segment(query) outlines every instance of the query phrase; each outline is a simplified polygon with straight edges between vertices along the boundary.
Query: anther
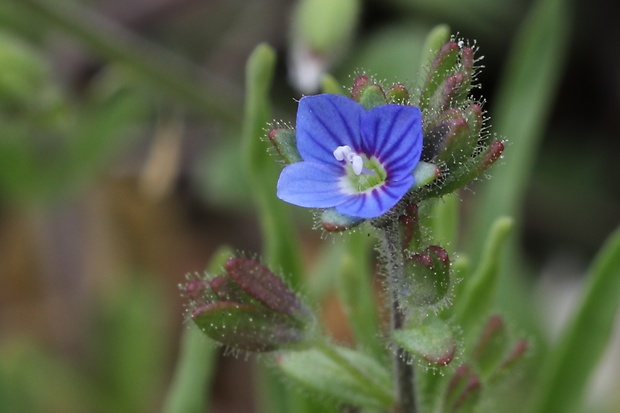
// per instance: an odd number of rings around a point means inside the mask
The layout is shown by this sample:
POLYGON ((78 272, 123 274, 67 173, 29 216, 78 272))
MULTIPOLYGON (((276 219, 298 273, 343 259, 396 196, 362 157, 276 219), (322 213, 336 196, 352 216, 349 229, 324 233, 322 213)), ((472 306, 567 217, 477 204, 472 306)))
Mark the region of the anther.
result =
POLYGON ((357 154, 348 146, 344 145, 336 148, 333 152, 334 157, 339 161, 345 160, 351 164, 353 171, 356 175, 360 175, 364 169, 364 163, 362 157, 357 154))

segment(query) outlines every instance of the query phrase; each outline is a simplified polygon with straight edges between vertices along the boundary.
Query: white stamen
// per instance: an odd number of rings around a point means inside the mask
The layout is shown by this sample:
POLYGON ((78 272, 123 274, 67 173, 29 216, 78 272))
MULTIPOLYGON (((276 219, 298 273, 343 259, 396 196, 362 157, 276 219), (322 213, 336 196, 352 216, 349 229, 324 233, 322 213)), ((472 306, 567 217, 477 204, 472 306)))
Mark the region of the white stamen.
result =
POLYGON ((336 160, 341 161, 345 159, 346 158, 348 158, 349 154, 353 153, 352 149, 348 146, 344 145, 346 146, 340 146, 336 148, 333 152, 333 154, 336 159, 336 160))
POLYGON ((350 162, 352 166, 353 171, 355 175, 359 175, 362 173, 363 167, 363 159, 358 155, 354 155, 350 162))
POLYGON ((334 157, 339 161, 343 161, 344 160, 352 165, 353 172, 357 175, 359 175, 364 171, 365 171, 363 158, 357 154, 348 146, 344 145, 336 148, 333 152, 334 157))

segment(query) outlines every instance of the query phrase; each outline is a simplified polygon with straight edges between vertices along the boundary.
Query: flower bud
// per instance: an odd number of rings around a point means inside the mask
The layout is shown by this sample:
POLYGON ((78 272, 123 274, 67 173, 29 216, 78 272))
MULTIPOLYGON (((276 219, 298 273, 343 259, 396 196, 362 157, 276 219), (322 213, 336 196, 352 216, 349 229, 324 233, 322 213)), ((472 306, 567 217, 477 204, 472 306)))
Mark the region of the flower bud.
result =
POLYGON ((429 77, 421 95, 420 104, 427 110, 427 115, 432 118, 446 109, 462 106, 467 100, 472 87, 475 76, 475 48, 465 47, 451 41, 443 46, 438 53, 430 69, 429 77))
POLYGON ((270 351, 286 346, 299 345, 309 340, 310 331, 313 325, 314 317, 310 310, 306 307, 281 279, 264 266, 252 259, 233 257, 228 260, 225 265, 226 274, 207 279, 191 280, 182 287, 183 293, 191 299, 191 317, 204 333, 223 344, 237 349, 249 351, 270 351))
POLYGON ((420 108, 424 110, 428 108, 432 96, 436 93, 438 88, 445 80, 448 75, 454 71, 458 61, 459 48, 456 42, 451 41, 444 44, 438 52, 429 69, 429 73, 421 92, 420 101, 420 108))
POLYGON ((275 312, 292 317, 300 319, 306 318, 309 312, 298 298, 283 281, 267 268, 254 260, 237 257, 233 257, 226 262, 225 268, 230 278, 247 294, 275 312))
POLYGON ((446 250, 438 246, 430 246, 422 253, 413 254, 405 263, 405 269, 408 277, 405 282, 407 285, 406 294, 410 296, 411 305, 418 306, 434 305, 438 303, 446 297, 449 291, 451 283, 450 261, 446 250))
POLYGON ((478 169, 480 173, 487 169, 497 161, 501 156, 505 148, 503 142, 499 141, 494 141, 487 149, 484 153, 484 155, 478 165, 478 169))
POLYGON ((295 129, 279 128, 273 128, 268 133, 268 138, 280 157, 288 164, 299 162, 302 160, 297 148, 295 129))
POLYGON ((352 99, 359 102, 362 94, 367 87, 373 84, 370 78, 366 75, 359 75, 354 81, 352 89, 351 94, 352 99))
POLYGON ((192 319, 203 332, 213 339, 227 346, 245 351, 260 352, 270 351, 304 341, 304 331, 294 324, 284 315, 268 311, 260 306, 230 302, 213 302, 196 307, 191 314, 192 319))
POLYGON ((469 159, 475 148, 477 136, 472 134, 466 119, 461 117, 461 118, 452 119, 445 122, 446 133, 443 144, 443 147, 438 156, 439 161, 446 164, 449 170, 464 164, 469 159))
POLYGON ((385 94, 381 86, 377 84, 371 84, 366 87, 360 94, 359 103, 367 109, 370 109, 387 104, 387 99, 385 94))
POLYGON ((403 84, 397 83, 386 93, 386 96, 388 103, 399 104, 408 104, 410 96, 409 92, 403 84))
POLYGON ((366 75, 365 74, 357 77, 354 82, 351 92, 351 98, 359 103, 367 109, 371 109, 378 106, 384 105, 388 103, 393 103, 398 99, 402 99, 406 96, 409 96, 407 90, 401 85, 394 85, 390 90, 391 96, 386 95, 382 86, 366 75))

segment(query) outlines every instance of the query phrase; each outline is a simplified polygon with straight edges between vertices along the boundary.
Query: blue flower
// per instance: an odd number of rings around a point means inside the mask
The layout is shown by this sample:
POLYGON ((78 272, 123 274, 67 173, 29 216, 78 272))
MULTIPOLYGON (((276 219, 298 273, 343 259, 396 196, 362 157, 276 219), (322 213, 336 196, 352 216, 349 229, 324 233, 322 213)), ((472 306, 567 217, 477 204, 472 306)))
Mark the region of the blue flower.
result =
POLYGON ((412 172, 420 158, 423 140, 420 109, 416 107, 391 104, 382 105, 368 110, 354 100, 338 95, 324 94, 302 98, 299 103, 296 124, 297 147, 303 161, 286 166, 281 173, 277 186, 277 196, 286 202, 308 208, 334 208, 341 214, 362 218, 374 218, 386 213, 404 196, 414 183, 412 172))

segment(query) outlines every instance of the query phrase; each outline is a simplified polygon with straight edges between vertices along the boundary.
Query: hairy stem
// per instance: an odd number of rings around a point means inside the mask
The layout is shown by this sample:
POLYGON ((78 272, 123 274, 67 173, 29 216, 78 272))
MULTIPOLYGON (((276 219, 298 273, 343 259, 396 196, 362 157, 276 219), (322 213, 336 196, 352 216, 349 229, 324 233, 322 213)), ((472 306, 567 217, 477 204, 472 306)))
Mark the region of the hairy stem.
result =
MULTIPOLYGON (((394 220, 378 228, 382 231, 381 242, 381 250, 385 263, 385 267, 389 296, 391 300, 391 331, 402 328, 405 321, 405 315, 399 301, 398 287, 402 282, 404 275, 404 262, 401 233, 398 221, 394 220)), ((398 346, 394 351, 393 362, 393 371, 399 405, 398 413, 417 413, 417 406, 414 387, 414 366, 408 362, 411 356, 398 346)))

